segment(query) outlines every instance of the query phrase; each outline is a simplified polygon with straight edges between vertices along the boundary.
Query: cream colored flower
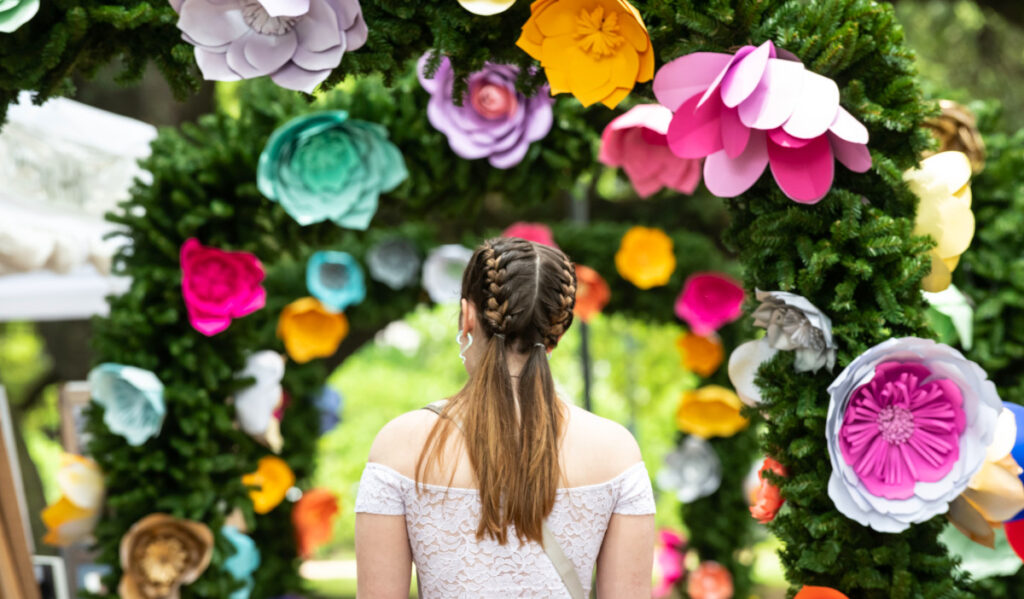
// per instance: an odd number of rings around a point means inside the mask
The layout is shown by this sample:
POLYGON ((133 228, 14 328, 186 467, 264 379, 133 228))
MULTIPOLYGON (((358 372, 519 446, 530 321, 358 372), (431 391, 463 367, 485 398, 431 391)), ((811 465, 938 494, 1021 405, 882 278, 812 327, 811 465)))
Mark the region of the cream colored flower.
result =
POLYGON ((64 454, 61 459, 61 464, 57 476, 57 480, 62 496, 59 501, 43 510, 41 518, 49 530, 44 539, 45 543, 57 546, 67 546, 84 539, 91 535, 99 518, 105 494, 105 486, 102 473, 96 463, 91 459, 71 454, 64 454))
POLYGON ((475 14, 485 16, 489 16, 501 13, 507 10, 514 5, 516 0, 458 0, 459 4, 468 11, 475 14))

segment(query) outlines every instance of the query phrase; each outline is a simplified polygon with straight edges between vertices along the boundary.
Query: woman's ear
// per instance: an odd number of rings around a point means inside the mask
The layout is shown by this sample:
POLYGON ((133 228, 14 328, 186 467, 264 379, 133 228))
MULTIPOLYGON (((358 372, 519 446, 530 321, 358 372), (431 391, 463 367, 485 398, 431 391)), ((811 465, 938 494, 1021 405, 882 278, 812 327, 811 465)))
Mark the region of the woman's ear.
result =
POLYGON ((471 333, 475 332, 477 317, 475 306, 465 298, 462 298, 460 304, 460 330, 466 333, 471 333))

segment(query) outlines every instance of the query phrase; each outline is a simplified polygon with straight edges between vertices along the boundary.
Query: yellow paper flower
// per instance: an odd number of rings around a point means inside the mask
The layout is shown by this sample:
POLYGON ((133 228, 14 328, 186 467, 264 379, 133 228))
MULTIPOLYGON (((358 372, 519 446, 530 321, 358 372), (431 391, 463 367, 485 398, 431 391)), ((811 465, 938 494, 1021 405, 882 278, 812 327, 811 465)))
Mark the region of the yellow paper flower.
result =
POLYGON ((459 4, 468 11, 477 15, 488 16, 498 14, 507 10, 514 4, 516 0, 458 0, 459 4))
POLYGON ((683 367, 704 378, 711 376, 721 364, 724 358, 723 346, 716 335, 706 337, 687 332, 678 338, 677 344, 681 357, 683 367))
POLYGON ((907 171, 903 176, 910 188, 920 199, 915 226, 914 235, 930 235, 938 243, 931 251, 931 272, 921 283, 925 291, 936 292, 945 290, 951 283, 951 274, 958 264, 960 256, 970 245, 975 231, 975 221, 971 206, 971 162, 964 153, 951 151, 938 153, 923 160, 920 169, 907 171))
POLYGON ((298 363, 305 363, 315 358, 328 357, 334 354, 341 342, 349 333, 349 322, 343 314, 330 311, 315 298, 307 297, 293 302, 283 309, 279 318, 277 334, 283 341, 288 355, 298 363))
POLYGON ((637 82, 646 82, 654 76, 654 54, 649 35, 639 12, 627 0, 535 0, 531 6, 531 16, 524 26, 517 45, 540 63, 544 69, 553 94, 571 93, 585 106, 600 102, 613 109, 631 92, 637 82))
POLYGON ((621 276, 641 289, 648 289, 667 284, 676 267, 676 263, 672 240, 661 229, 636 226, 630 229, 623 237, 618 251, 615 256, 616 267, 621 276))
POLYGON ((677 411, 677 426, 683 432, 699 436, 706 439, 715 436, 730 437, 746 427, 750 422, 740 414, 742 403, 735 393, 727 388, 716 385, 709 385, 696 390, 683 392, 677 411))
POLYGON ((92 533, 99 518, 105 492, 103 476, 97 464, 92 459, 70 454, 63 454, 57 476, 57 480, 62 496, 58 502, 44 509, 41 514, 42 520, 49 530, 43 540, 47 544, 64 547, 86 538, 92 533))
POLYGON ((259 514, 269 513, 283 501, 287 492, 295 484, 295 474, 284 460, 274 456, 265 456, 259 460, 257 471, 242 476, 242 481, 246 486, 259 487, 250 491, 250 496, 253 502, 255 512, 259 514))

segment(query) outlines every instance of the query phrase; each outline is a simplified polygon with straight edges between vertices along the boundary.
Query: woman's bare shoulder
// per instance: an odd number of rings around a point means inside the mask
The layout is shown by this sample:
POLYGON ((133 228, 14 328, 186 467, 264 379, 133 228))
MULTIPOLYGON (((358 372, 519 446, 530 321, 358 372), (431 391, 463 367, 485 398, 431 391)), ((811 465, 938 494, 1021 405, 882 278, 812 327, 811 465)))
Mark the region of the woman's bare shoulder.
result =
POLYGON ((602 483, 613 479, 629 468, 642 460, 640 449, 632 433, 619 423, 596 415, 576 406, 571 406, 563 449, 570 486, 582 486, 602 483))
POLYGON ((420 409, 399 415, 383 426, 375 438, 370 450, 368 460, 387 466, 408 477, 413 477, 418 458, 429 433, 438 417, 428 410, 420 409))

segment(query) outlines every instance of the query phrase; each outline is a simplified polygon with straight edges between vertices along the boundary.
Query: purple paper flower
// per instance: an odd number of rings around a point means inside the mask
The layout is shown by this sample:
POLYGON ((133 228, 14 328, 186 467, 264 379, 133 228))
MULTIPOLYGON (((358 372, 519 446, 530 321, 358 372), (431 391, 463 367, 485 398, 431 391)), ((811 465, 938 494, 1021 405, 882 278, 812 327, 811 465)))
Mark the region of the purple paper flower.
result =
POLYGON ((169 0, 180 16, 177 24, 185 40, 195 46, 195 56, 200 69, 207 80, 230 81, 266 76, 282 87, 310 93, 339 65, 345 52, 358 49, 366 42, 368 31, 358 0, 169 0))
POLYGON ((425 54, 418 63, 419 82, 431 96, 427 112, 430 123, 447 137, 451 150, 464 159, 488 158, 491 165, 497 168, 508 169, 520 163, 525 156, 530 144, 545 137, 551 129, 553 118, 552 108, 553 100, 546 85, 539 89, 535 95, 528 97, 516 91, 515 82, 520 72, 516 66, 487 63, 483 69, 469 76, 467 93, 462 106, 457 106, 453 98, 454 73, 447 57, 443 58, 432 78, 427 78, 424 71, 430 54, 425 54))

